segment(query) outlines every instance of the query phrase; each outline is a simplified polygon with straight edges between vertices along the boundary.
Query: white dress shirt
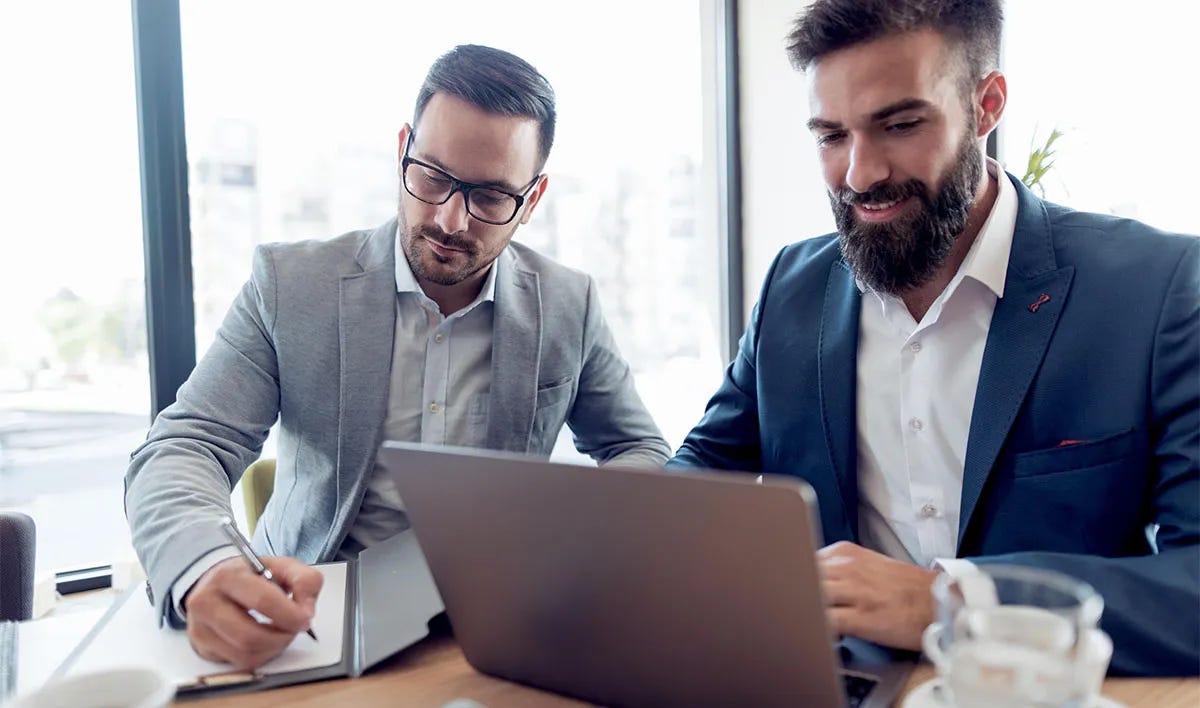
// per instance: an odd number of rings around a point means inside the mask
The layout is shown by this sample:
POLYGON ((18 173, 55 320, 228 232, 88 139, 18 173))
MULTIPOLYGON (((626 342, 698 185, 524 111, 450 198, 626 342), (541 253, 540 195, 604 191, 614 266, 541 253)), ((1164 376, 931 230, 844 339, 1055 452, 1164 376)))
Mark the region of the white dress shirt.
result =
POLYGON ((999 164, 989 159, 986 168, 999 187, 993 207, 957 273, 918 323, 901 299, 857 284, 862 292, 857 368, 857 440, 860 537, 863 545, 892 557, 928 566, 936 561, 948 570, 956 554, 965 454, 982 358, 995 303, 1003 294, 1017 211, 1016 193, 999 164))
MULTIPOLYGON (((435 302, 421 290, 401 249, 398 234, 395 261, 397 290, 396 325, 393 347, 388 410, 383 437, 388 440, 474 447, 485 447, 491 379, 492 337, 497 267, 491 267, 479 295, 468 306, 446 317, 435 302)), ((343 547, 354 551, 378 543, 409 527, 394 480, 375 467, 358 515, 343 547)))
MULTIPOLYGON (((385 440, 481 447, 485 444, 491 382, 492 334, 497 268, 492 266, 477 298, 466 307, 447 317, 420 288, 403 252, 397 231, 395 246, 396 314, 385 440)), ((360 509, 342 550, 357 550, 377 543, 409 528, 401 500, 393 482, 375 466, 360 509)), ((238 555, 233 546, 221 546, 198 559, 172 586, 172 597, 176 611, 183 617, 181 600, 202 574, 220 561, 238 555)))

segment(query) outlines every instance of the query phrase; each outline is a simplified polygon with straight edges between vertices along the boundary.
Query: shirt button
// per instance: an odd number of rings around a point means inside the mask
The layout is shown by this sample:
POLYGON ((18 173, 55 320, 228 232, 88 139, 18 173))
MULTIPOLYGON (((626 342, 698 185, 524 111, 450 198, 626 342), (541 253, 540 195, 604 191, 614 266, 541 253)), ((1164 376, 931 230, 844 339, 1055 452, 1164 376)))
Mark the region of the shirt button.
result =
POLYGON ((913 353, 917 353, 921 351, 923 345, 919 341, 915 341, 910 344, 910 349, 913 353))
POLYGON ((441 343, 444 339, 444 335, 441 333, 437 333, 436 335, 435 333, 434 341, 437 343, 441 343))
POLYGON ((919 513, 920 516, 927 519, 936 517, 938 513, 937 507, 932 504, 927 503, 920 508, 919 513))
POLYGON ((913 417, 909 422, 909 426, 912 430, 920 432, 923 428, 923 422, 918 418, 913 417))
POLYGON ((434 402, 432 403, 431 403, 429 408, 431 413, 437 413, 439 409, 438 403, 434 402))

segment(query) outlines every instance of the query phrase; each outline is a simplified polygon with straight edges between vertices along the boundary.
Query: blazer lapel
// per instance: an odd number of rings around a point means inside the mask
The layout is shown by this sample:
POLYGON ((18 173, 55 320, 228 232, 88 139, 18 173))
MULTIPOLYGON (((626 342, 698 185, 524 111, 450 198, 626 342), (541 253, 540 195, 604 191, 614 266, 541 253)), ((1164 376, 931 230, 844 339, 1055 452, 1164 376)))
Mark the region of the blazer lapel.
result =
POLYGON ((982 361, 965 457, 958 540, 960 546, 972 515, 992 469, 1043 359, 1068 295, 1074 268, 1057 268, 1049 225, 1043 204, 1018 181, 1009 176, 1018 192, 1018 210, 1003 297, 996 302, 982 361))
POLYGON ((537 377, 540 365, 542 318, 539 280, 536 273, 520 269, 511 250, 506 248, 496 262, 497 272, 493 329, 492 378, 487 435, 487 444, 490 449, 526 453, 532 433, 536 403, 537 377))
POLYGON ((338 516, 331 531, 336 532, 357 509, 357 487, 364 479, 381 441, 387 410, 395 321, 396 286, 395 281, 395 220, 391 220, 371 234, 359 254, 358 263, 364 270, 342 276, 339 295, 339 390, 337 454, 338 516))
POLYGON ((849 523, 853 540, 858 538, 856 447, 856 370, 861 296, 850 268, 839 258, 831 267, 826 289, 819 340, 818 375, 824 432, 838 486, 843 513, 849 523))

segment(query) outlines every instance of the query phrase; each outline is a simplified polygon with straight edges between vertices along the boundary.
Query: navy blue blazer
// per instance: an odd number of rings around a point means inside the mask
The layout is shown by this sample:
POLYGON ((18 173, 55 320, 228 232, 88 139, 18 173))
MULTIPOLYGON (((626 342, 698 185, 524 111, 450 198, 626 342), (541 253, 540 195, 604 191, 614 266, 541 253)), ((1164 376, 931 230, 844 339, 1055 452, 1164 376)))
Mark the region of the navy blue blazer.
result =
MULTIPOLYGON (((1191 675, 1200 671, 1200 238, 1163 233, 1135 221, 1079 212, 1038 199, 1009 174, 1018 192, 1018 213, 1003 297, 997 301, 984 352, 964 463, 958 555, 979 562, 1001 562, 1056 569, 1090 582, 1106 600, 1102 626, 1114 639, 1113 673, 1141 675, 1191 675)), ((817 493, 825 542, 857 541, 856 366, 860 294, 833 234, 784 247, 772 263, 737 356, 702 418, 668 465, 793 475, 807 481, 817 493)))

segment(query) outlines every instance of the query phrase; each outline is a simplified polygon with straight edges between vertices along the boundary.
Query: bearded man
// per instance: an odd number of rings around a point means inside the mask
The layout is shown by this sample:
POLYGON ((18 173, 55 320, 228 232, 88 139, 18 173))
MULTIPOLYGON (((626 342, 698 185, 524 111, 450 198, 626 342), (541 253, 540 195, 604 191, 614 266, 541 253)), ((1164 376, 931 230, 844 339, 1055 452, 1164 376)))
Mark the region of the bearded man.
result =
POLYGON ((669 465, 797 476, 816 489, 825 546, 818 554, 828 615, 835 631, 900 648, 919 649, 922 630, 934 619, 930 587, 938 572, 967 573, 976 561, 1054 569, 1087 581, 1105 598, 1102 627, 1114 639, 1113 673, 1191 675, 1200 664, 1200 238, 1160 232, 1134 221, 1078 212, 1039 199, 985 154, 985 140, 1001 118, 1007 97, 1006 78, 996 69, 1002 22, 1000 0, 814 0, 795 22, 788 50, 793 64, 807 76, 814 139, 839 231, 785 247, 771 264, 738 354, 706 411, 669 465))

